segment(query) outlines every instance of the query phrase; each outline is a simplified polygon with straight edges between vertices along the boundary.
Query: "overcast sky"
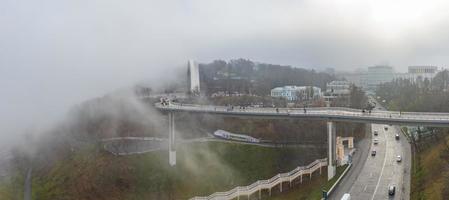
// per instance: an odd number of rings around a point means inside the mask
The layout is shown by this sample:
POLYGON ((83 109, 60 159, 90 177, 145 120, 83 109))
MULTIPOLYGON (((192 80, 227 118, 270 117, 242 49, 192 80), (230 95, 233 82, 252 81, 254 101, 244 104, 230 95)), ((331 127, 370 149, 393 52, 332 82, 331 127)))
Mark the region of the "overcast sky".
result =
POLYGON ((332 67, 342 70, 349 70, 387 62, 402 72, 409 65, 435 65, 447 67, 449 60, 449 4, 444 1, 388 0, 302 0, 297 1, 231 0, 220 1, 206 0, 164 0, 158 1, 144 0, 0 0, 0 86, 1 90, 0 119, 1 135, 8 135, 20 128, 27 128, 60 118, 71 105, 142 80, 158 81, 168 79, 173 69, 183 67, 189 58, 208 63, 214 59, 248 58, 256 61, 310 68, 332 67))

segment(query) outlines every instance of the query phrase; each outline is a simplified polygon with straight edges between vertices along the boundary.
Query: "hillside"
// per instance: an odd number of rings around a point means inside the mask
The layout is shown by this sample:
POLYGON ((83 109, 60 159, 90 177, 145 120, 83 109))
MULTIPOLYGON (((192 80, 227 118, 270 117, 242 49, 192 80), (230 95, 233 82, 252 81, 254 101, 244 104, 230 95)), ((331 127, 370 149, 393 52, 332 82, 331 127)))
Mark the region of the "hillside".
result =
POLYGON ((236 186, 250 184, 257 180, 270 178, 280 172, 290 171, 297 166, 308 164, 317 158, 326 157, 320 153, 320 149, 285 148, 281 149, 216 142, 209 143, 194 143, 187 145, 183 145, 178 148, 178 164, 174 167, 169 167, 167 152, 163 151, 125 157, 116 157, 102 151, 94 146, 74 153, 65 159, 59 161, 50 168, 37 168, 34 173, 33 186, 33 198, 38 199, 164 199, 184 199, 198 195, 208 195, 214 192, 228 190, 236 186))
MULTIPOLYGON (((426 127, 432 131, 424 135, 421 131, 411 134, 412 152, 411 193, 410 195, 412 200, 437 199, 446 199, 449 195, 449 130, 446 128, 438 128, 426 127)), ((417 112, 423 111, 430 112, 449 112, 449 103, 448 99, 449 95, 448 84, 449 71, 445 70, 438 73, 431 82, 428 80, 414 82, 400 79, 383 84, 377 89, 376 94, 385 101, 384 105, 390 110, 408 111, 417 112)))

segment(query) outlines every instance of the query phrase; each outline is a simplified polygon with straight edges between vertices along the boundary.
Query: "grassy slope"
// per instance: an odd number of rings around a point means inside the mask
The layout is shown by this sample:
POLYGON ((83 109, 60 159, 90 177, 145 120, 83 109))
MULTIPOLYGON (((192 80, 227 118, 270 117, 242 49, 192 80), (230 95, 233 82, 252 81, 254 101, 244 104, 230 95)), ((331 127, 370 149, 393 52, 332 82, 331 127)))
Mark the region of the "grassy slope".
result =
MULTIPOLYGON (((329 190, 332 186, 337 180, 343 172, 346 169, 347 165, 337 167, 337 172, 336 176, 329 181, 327 181, 327 170, 324 170, 320 177, 318 171, 312 179, 305 184, 299 185, 293 189, 287 192, 279 194, 269 199, 272 200, 305 200, 322 199, 322 188, 325 190, 329 190)), ((308 180, 307 178, 303 180, 308 180)))
POLYGON ((307 164, 316 158, 324 156, 309 150, 297 148, 278 149, 248 145, 241 145, 217 142, 210 143, 196 143, 189 145, 183 145, 178 148, 178 158, 176 167, 168 167, 167 155, 165 151, 125 157, 115 157, 99 150, 95 147, 78 152, 47 170, 38 170, 34 173, 33 184, 33 198, 38 199, 185 199, 197 195, 207 195, 217 191, 225 191, 239 185, 247 185, 261 178, 267 179, 280 172, 288 171, 299 165, 307 164), (311 158, 305 158, 307 154, 311 158))
MULTIPOLYGON (((440 158, 440 154, 445 148, 442 142, 449 141, 449 136, 446 136, 445 140, 442 139, 441 142, 432 147, 420 152, 416 155, 416 159, 420 158, 419 163, 421 167, 420 171, 413 169, 414 173, 412 175, 412 188, 411 199, 415 200, 422 199, 442 200, 445 199, 441 194, 444 186, 444 182, 443 178, 445 174, 449 173, 446 169, 447 169, 447 162, 440 158)), ((413 162, 417 162, 416 160, 413 162)))
POLYGON ((15 172, 15 175, 11 176, 10 179, 5 179, 0 181, 0 199, 3 200, 11 200, 22 199, 23 197, 23 188, 25 176, 25 174, 19 172, 15 172))

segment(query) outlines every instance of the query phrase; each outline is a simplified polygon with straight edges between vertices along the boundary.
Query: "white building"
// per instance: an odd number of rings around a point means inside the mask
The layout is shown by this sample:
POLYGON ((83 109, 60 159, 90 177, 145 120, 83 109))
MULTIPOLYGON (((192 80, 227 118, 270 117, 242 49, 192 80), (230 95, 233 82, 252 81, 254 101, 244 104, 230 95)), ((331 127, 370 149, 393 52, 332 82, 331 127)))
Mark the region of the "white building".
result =
POLYGON ((326 95, 337 96, 335 97, 344 96, 350 95, 350 88, 351 86, 349 81, 332 81, 326 85, 326 95))
POLYGON ((408 79, 413 82, 415 82, 419 80, 423 81, 427 78, 430 82, 433 79, 438 72, 438 67, 436 66, 409 66, 408 69, 408 73, 402 74, 396 77, 397 78, 408 79))
POLYGON ((368 67, 368 70, 366 74, 362 75, 362 84, 363 88, 367 90, 374 91, 377 87, 379 85, 382 83, 389 82, 393 80, 394 78, 394 71, 392 67, 390 66, 371 66, 373 67, 368 67))
POLYGON ((274 97, 281 97, 286 99, 290 101, 301 100, 317 99, 322 97, 321 88, 313 86, 285 86, 281 87, 277 87, 272 89, 271 92, 271 96, 274 97))
POLYGON ((327 83, 326 87, 326 91, 324 95, 324 98, 326 102, 331 102, 335 99, 338 98, 342 98, 347 99, 348 102, 349 100, 349 99, 351 91, 351 83, 348 81, 333 81, 329 83, 327 83))

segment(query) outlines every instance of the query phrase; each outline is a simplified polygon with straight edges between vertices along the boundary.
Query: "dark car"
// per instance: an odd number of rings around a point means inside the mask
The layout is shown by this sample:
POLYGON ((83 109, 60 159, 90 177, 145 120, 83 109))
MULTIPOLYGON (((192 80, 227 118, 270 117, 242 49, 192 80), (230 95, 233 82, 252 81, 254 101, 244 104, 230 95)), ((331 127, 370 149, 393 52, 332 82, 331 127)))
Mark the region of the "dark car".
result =
POLYGON ((371 155, 374 156, 375 156, 377 152, 375 151, 377 150, 372 150, 371 155))
POLYGON ((388 191, 389 196, 394 196, 395 194, 395 186, 389 186, 388 191))
POLYGON ((399 134, 395 134, 395 139, 398 140, 399 140, 400 137, 399 134))

